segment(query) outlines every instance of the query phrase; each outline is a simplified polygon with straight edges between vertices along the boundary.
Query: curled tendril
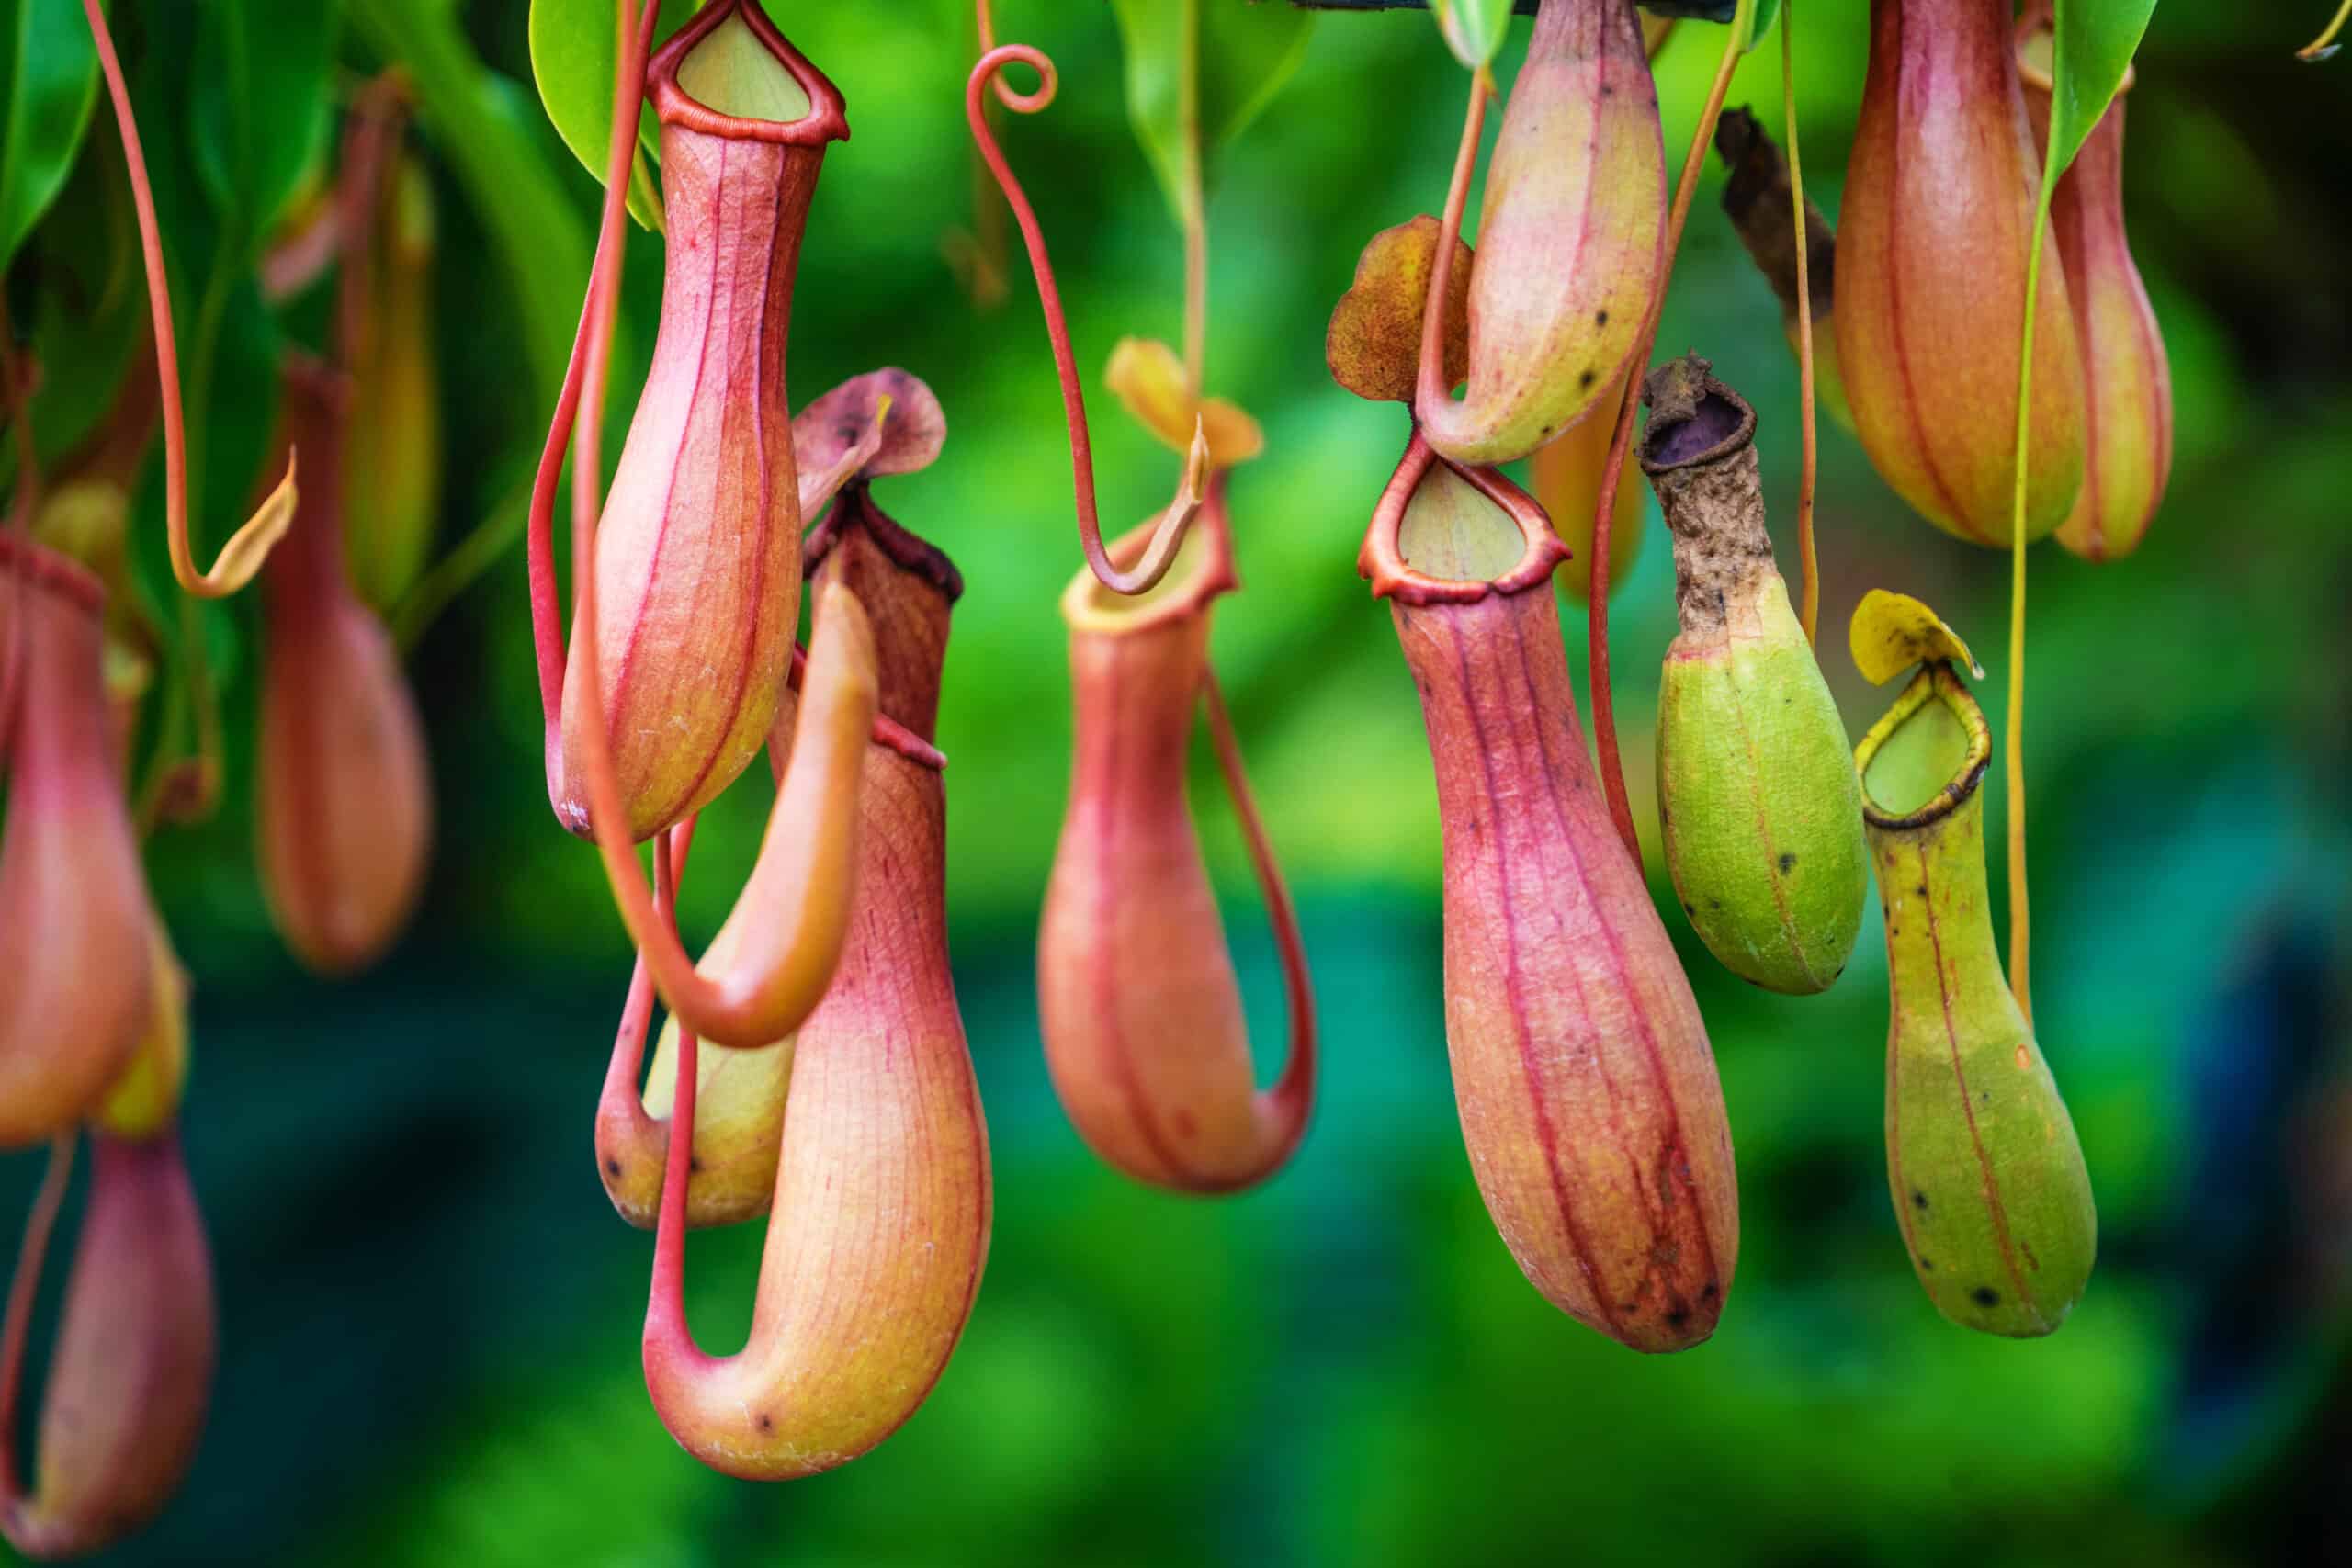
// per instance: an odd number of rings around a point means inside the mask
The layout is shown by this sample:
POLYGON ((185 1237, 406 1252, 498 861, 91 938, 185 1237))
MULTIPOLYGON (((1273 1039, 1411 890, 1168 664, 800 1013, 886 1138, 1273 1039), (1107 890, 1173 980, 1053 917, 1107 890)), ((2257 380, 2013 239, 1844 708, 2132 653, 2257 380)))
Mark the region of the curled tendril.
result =
POLYGON ((189 538, 186 433, 167 272, 145 159, 125 78, 98 0, 84 0, 84 8, 114 110, 138 224, 153 325, 166 457, 166 520, 171 566, 181 590, 201 599, 231 595, 250 581, 291 523, 296 499, 296 459, 290 449, 285 476, 251 518, 223 545, 211 569, 197 571, 189 538))
MULTIPOLYGON (((1051 58, 1031 45, 1007 44, 986 49, 967 80, 967 116, 977 147, 1015 215, 1035 279, 1062 391, 1071 450, 1078 526, 1086 560, 1097 579, 1112 592, 1129 596, 1147 592, 1164 577, 1202 504, 1209 451, 1199 420, 1176 495, 1159 519, 1149 543, 1133 569, 1123 572, 1114 566, 1103 543, 1097 506, 1091 440, 1082 393, 1054 272, 1035 211, 1008 164, 988 122, 984 93, 992 83, 1001 102, 1017 112, 1037 113, 1051 104, 1059 82, 1051 58), (1007 66, 1023 64, 1038 73, 1041 85, 1027 95, 1012 93, 1001 79, 1007 66)), ((979 11, 983 43, 989 37, 986 5, 979 11)))
MULTIPOLYGON (((990 75, 990 85, 999 101, 1013 112, 1031 114, 1042 111, 1050 105, 1057 89, 1057 73, 1050 59, 1038 52, 1035 59, 1028 62, 1040 75, 1041 85, 1028 94, 1017 93, 1005 79, 1001 66, 990 75)), ((996 50, 990 0, 976 0, 976 29, 979 48, 984 57, 996 50)))

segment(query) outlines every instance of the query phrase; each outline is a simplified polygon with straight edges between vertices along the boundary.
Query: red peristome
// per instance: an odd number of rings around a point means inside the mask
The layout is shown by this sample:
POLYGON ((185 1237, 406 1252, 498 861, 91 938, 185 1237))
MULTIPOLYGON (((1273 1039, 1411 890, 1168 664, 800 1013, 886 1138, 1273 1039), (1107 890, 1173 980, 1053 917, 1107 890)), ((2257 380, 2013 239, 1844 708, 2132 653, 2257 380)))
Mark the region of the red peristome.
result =
MULTIPOLYGON (((1311 1101, 1313 1043, 1272 1089, 1257 1089, 1239 988, 1189 806, 1188 752, 1207 673, 1211 604, 1236 586, 1222 473, 1214 478, 1183 550, 1158 588, 1133 599, 1115 596, 1082 570, 1066 592, 1074 706, 1072 784, 1040 929, 1038 961, 1042 1036, 1057 1096, 1081 1135, 1100 1157, 1139 1181, 1193 1193, 1231 1191, 1260 1182, 1290 1157, 1303 1134, 1311 1101)), ((1112 546, 1111 557, 1125 570, 1148 547, 1157 525, 1146 524, 1112 546)))
MULTIPOLYGON (((1834 314, 1838 357, 1857 433, 1878 471, 1915 510, 1945 530, 1978 544, 2007 547, 2012 535, 2020 337, 2041 158, 2029 126, 2012 42, 2008 0, 1872 0, 1870 63, 1838 221, 1834 314)), ((2064 268, 2045 265, 2039 278, 2025 526, 2030 540, 2049 534, 2066 515, 2081 485, 2084 459, 2083 375, 2064 268)))
POLYGON ((148 1022, 152 1000, 148 944, 153 911, 118 770, 109 702, 102 671, 101 591, 96 579, 63 557, 12 534, 0 533, 0 642, 9 647, 6 706, 0 706, 0 758, 7 769, 7 812, 0 846, 0 1147, 26 1147, 72 1127, 91 1111, 129 1062, 148 1022))
POLYGON ((1533 501, 1498 474, 1454 470, 1509 514, 1526 542, 1521 565, 1488 584, 1432 579, 1411 569, 1398 544, 1403 513, 1430 462, 1418 437, 1367 535, 1363 565, 1387 599, 1423 705, 1443 826, 1446 1032, 1463 1131, 1476 1178, 1499 1233, 1530 1281, 1561 1310, 1640 1351, 1685 1349, 1713 1334, 1736 1266, 1739 1227, 1730 1134, 1714 1064, 1697 1005, 1640 873, 1615 833, 1580 733, 1549 577, 1560 547, 1533 501))
MULTIPOLYGON (((711 5, 651 60, 646 90, 662 123, 662 174, 668 229, 662 311, 654 355, 596 536, 597 635, 607 727, 632 836, 644 839, 715 798, 759 752, 771 725, 798 621, 801 518, 786 378, 786 344, 798 251, 826 144, 849 134, 840 93, 746 0, 711 5), (679 85, 680 64, 721 23, 738 17, 808 96, 808 112, 789 122, 731 118, 693 100, 679 85)), ((580 693, 567 682, 550 777, 551 804, 567 828, 588 834, 580 693)), ((573 626, 574 658, 587 626, 573 626)))
POLYGON ((130 1141, 92 1131, 93 1175, 49 1373, 38 1438, 36 1491, 18 1495, 15 1476, 0 1477, 0 1534, 30 1557, 51 1559, 87 1555, 139 1529, 161 1511, 183 1478, 201 1436, 216 1358, 216 1325, 211 1267, 203 1224, 175 1128, 149 1140, 130 1141))
POLYGON ((288 533, 263 570, 265 620, 256 799, 261 880, 272 915, 288 946, 308 966, 324 973, 348 973, 375 960, 398 935, 415 906, 429 862, 434 805, 424 731, 395 649, 384 626, 353 591, 345 570, 343 470, 349 392, 347 378, 313 361, 289 361, 284 376, 286 434, 305 465, 306 482, 288 533))

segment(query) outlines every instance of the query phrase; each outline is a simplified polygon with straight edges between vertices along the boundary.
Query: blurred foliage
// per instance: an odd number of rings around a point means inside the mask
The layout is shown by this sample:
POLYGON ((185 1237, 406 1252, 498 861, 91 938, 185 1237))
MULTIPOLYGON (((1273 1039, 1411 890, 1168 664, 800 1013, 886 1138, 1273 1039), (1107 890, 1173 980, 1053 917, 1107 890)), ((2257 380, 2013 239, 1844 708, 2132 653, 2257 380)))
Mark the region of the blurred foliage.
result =
MULTIPOLYGON (((951 427, 944 459, 889 491, 892 513, 956 558, 970 587, 956 614, 941 739, 959 981, 994 1134, 996 1253, 967 1338, 925 1410, 877 1453, 832 1476, 778 1489, 729 1483, 686 1460, 641 1392, 638 1339, 650 1241, 614 1219, 590 1168, 589 1126, 628 952, 594 856, 550 820, 519 549, 503 555, 423 636, 413 670, 434 743, 441 823, 435 877, 412 939, 375 975, 341 988, 301 978, 270 935, 254 876, 248 755, 233 753, 225 809, 203 829, 162 836, 154 883, 198 986, 187 1127, 219 1259, 225 1347, 210 1431, 188 1486, 122 1562, 804 1564, 2261 1562, 2335 1508, 2351 1445, 2352 1080, 2346 1080, 2351 120, 2335 111, 2352 77, 2293 60, 2312 18, 2170 0, 2149 34, 2129 104, 2134 243, 2173 355, 2178 462, 2142 553, 2096 569, 2045 548, 2032 558, 2035 991, 2101 1201, 2103 1255, 2088 1297, 2058 1336, 2010 1344, 1938 1319, 1910 1279, 1883 1192, 1884 963, 1876 936, 1825 997, 1752 991, 1717 970, 1671 916, 1722 1062, 1743 1178, 1744 1266, 1713 1343, 1667 1362, 1637 1359, 1553 1314, 1521 1281, 1464 1166, 1445 1075, 1435 890, 1440 862, 1431 773, 1388 617, 1354 574, 1356 539, 1406 434, 1328 381, 1323 323, 1363 242, 1442 199, 1460 113, 1462 74, 1426 17, 1329 15, 1211 191, 1210 383, 1262 421, 1265 456, 1231 484, 1244 592, 1224 604, 1215 652, 1295 886, 1329 1023, 1329 1088, 1306 1148, 1270 1188, 1213 1205, 1138 1190, 1078 1145, 1054 1104, 1037 1048, 1030 945, 1061 806, 1069 735, 1056 597, 1079 558, 1046 344, 1016 254, 1012 299, 977 309, 947 257, 990 227, 977 214, 962 90, 973 28, 954 0, 773 12, 841 85, 855 139, 833 148, 802 257, 792 364, 796 402, 887 363, 924 377, 951 427)), ((271 312, 242 269, 252 239, 324 152, 330 105, 393 61, 415 82, 444 226, 435 292, 449 442, 444 538, 504 502, 535 456, 583 285, 596 190, 533 101, 526 6, 349 0, 341 6, 116 4, 147 136, 203 426, 201 516, 232 514, 261 466, 279 344, 322 330, 323 306, 271 312), (279 71, 312 84, 294 98, 239 88, 279 71)), ((1090 383, 1121 334, 1180 336, 1182 243, 1131 130, 1109 7, 1003 3, 999 37, 1056 56, 1062 91, 1048 112, 1002 118, 1055 253, 1090 383)), ((1933 603, 1979 649, 2000 649, 2007 558, 1958 544, 1904 513, 1855 446, 1825 425, 1820 500, 1825 626, 1869 586, 1933 603)), ((1755 403, 1774 516, 1793 518, 1796 378, 1776 307, 1714 208, 1711 165, 1667 306, 1660 347, 1698 349, 1755 403)), ((1833 213, 1866 51, 1863 0, 1802 6, 1800 105, 1807 171, 1833 213)), ((1650 704, 1671 629, 1671 562, 1644 550, 1612 615, 1619 705, 1638 819, 1650 810, 1650 704)), ((1238 838, 1204 757, 1194 779, 1259 1038, 1278 1039, 1279 989, 1238 838)), ((60 241, 107 220, 111 125, 8 280, 17 321, 77 274, 60 241)), ((684 919, 707 935, 748 864, 766 799, 755 771, 707 816, 684 919)), ((743 1331, 758 1233, 697 1234, 689 1292, 704 1343, 743 1331)), ((1108 518, 1143 517, 1165 502, 1174 459, 1106 416, 1094 433, 1108 518)), ((612 453, 643 373, 662 280, 658 236, 631 231, 612 453)), ((1688 141, 1721 36, 1680 27, 1658 62, 1669 162, 1688 141)), ((249 604, 207 607, 232 746, 251 749, 254 686, 239 637, 249 604)), ((1777 47, 1749 56, 1729 100, 1781 123, 1777 47)), ((1825 639, 1824 670, 1859 734, 1883 697, 1825 639)), ((149 580, 160 584, 160 464, 139 524, 149 580)), ((9 1162, 7 1213, 21 1213, 38 1161, 9 1162)))

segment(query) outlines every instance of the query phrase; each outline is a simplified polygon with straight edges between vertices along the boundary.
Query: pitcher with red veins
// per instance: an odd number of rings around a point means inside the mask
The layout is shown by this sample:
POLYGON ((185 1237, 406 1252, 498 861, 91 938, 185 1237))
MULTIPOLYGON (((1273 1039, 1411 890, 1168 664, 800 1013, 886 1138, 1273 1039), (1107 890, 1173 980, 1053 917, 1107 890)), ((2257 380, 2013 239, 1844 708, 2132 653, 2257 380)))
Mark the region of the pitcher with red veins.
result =
POLYGON ((1639 1351, 1687 1349, 1713 1333, 1736 1262, 1738 1221, 1730 1132, 1713 1059, 1696 1002, 1640 873, 1613 828, 1579 730, 1550 579, 1565 550, 1532 499, 1498 473, 1449 464, 1416 436, 1377 507, 1359 562, 1376 596, 1386 599, 1424 710, 1444 836, 1444 1022, 1462 1129, 1476 1181, 1499 1234, 1530 1281, 1560 1310, 1639 1351))
MULTIPOLYGON (((703 1464, 744 1480, 785 1480, 834 1468, 873 1449, 913 1415, 944 1371, 969 1317, 988 1251, 992 1197, 986 1128, 949 967, 944 913, 944 761, 919 735, 934 715, 947 609, 960 582, 944 556, 875 511, 861 488, 845 495, 813 546, 819 595, 848 593, 875 604, 883 713, 865 749, 855 873, 845 945, 830 989, 795 1035, 761 1271, 747 1344, 735 1356, 713 1357, 695 1345, 685 1317, 683 1280, 700 1054, 689 1035, 675 1054, 676 1084, 668 1151, 642 1358, 650 1397, 668 1431, 703 1464)), ((792 736, 797 698, 786 696, 776 732, 792 736)))
POLYGON ((211 1267, 203 1224, 187 1175, 175 1124, 168 1123, 150 1138, 130 1138, 92 1129, 93 1175, 47 1378, 37 1442, 36 1486, 28 1494, 17 1478, 15 1414, 32 1279, 37 1280, 47 1218, 37 1215, 10 1308, 5 1366, 0 1369, 0 1535, 30 1558, 59 1559, 89 1555, 140 1529, 161 1511, 185 1475, 201 1436, 216 1358, 216 1324, 211 1267))
MULTIPOLYGON (((1240 994, 1187 798, 1188 747, 1209 677, 1210 605, 1236 586, 1223 473, 1217 474, 1168 575, 1142 595, 1119 596, 1081 569, 1065 592, 1074 705, 1073 780, 1039 934, 1040 1009, 1046 1055, 1058 1098, 1086 1143, 1102 1158, 1139 1182, 1207 1194, 1248 1188, 1274 1172, 1298 1146, 1311 1109, 1315 1069, 1314 1016, 1301 969, 1285 968, 1293 987, 1291 1058, 1280 1080, 1261 1092, 1255 1083, 1240 994)), ((1274 883, 1268 889, 1287 965, 1295 963, 1286 899, 1274 883)), ((1148 523, 1112 547, 1123 569, 1140 557, 1155 529, 1148 523)))
MULTIPOLYGON (((1922 516, 1960 538, 2000 548, 2011 544, 2021 344, 2030 251, 2041 165, 2020 86, 2007 0, 1871 0, 1870 61, 1838 228, 1834 321, 1838 358, 1857 434, 1880 475, 1922 516)), ((2067 517, 2084 480, 2085 446, 2083 367, 2064 269, 2044 265, 2038 285, 2024 525, 2029 541, 2050 535, 2067 517)))
POLYGON ((433 799, 424 732, 390 637, 354 590, 345 570, 343 472, 350 389, 346 377, 314 361, 295 358, 283 371, 286 433, 313 480, 304 486, 288 533, 263 570, 265 631, 255 790, 261 881, 274 921, 289 948, 307 966, 327 975, 352 972, 377 959, 403 929, 422 889, 431 850, 433 799))
MULTIPOLYGON (((2057 535, 2068 551, 2094 562, 2118 558, 2136 549, 2165 492, 2173 451, 2173 401, 2168 360, 2159 325, 2132 253, 2124 218, 2122 183, 2125 102, 2132 80, 2128 69, 2123 85, 2064 174, 2053 193, 2049 238, 2064 271, 2086 377, 2086 465, 2082 490, 2057 535)), ((2018 37, 2019 63, 2037 144, 2045 144, 2051 96, 2049 17, 2045 14, 2022 25, 2018 37)))
POLYGON ((133 827, 122 792, 103 666, 101 588, 94 576, 63 557, 11 532, 0 536, 0 766, 6 766, 6 816, 0 844, 0 1148, 28 1147, 78 1123, 128 1064, 147 1025, 153 1002, 149 945, 153 914, 133 827))
MULTIPOLYGON (((916 472, 936 459, 945 435, 945 416, 927 385, 895 367, 857 377, 811 401, 794 420, 802 514, 816 515, 838 491, 841 498, 808 541, 808 560, 841 553, 840 580, 867 606, 874 631, 880 729, 922 754, 934 735, 939 672, 960 576, 938 551, 883 513, 869 493, 872 478, 916 472)), ((794 1061, 794 1039, 788 1036, 765 1045, 733 1049, 703 1038, 698 1046, 698 1093, 685 1223, 691 1227, 736 1224, 768 1213, 794 1061)), ((651 977, 641 956, 634 974, 596 1114, 594 1145, 600 1177, 617 1212, 633 1226, 656 1227, 664 1179, 677 1060, 687 1032, 674 1012, 664 1023, 649 1073, 643 1062, 653 998, 651 977)), ((733 916, 704 956, 705 965, 721 973, 734 964, 735 946, 756 913, 733 916)), ((770 738, 771 770, 781 787, 794 736, 786 721, 770 738)), ((692 819, 670 835, 672 889, 683 875, 692 819)))
MULTIPOLYGON (((643 840, 715 798, 759 752, 770 729, 799 616, 801 521, 785 372, 794 280, 808 211, 827 143, 849 135, 841 94, 775 29, 756 0, 718 0, 653 56, 646 89, 660 122, 667 236, 662 311, 652 361, 596 536, 597 626, 605 712, 630 834, 643 840)), ((560 694, 560 735, 550 750, 550 796, 558 817, 576 833, 589 833, 581 692, 574 681, 560 694)), ((574 658, 589 627, 580 621, 572 630, 574 658)))
MULTIPOLYGON (((1525 457, 1590 412, 1621 380, 1663 273, 1667 203, 1658 104, 1633 0, 1543 0, 1488 168, 1469 295, 1470 351, 1466 400, 1455 402, 1435 355, 1426 355, 1414 408, 1429 445, 1456 462, 1493 464, 1525 457)), ((1455 231, 1466 166, 1457 170, 1447 231, 1455 231)), ((1442 289, 1455 260, 1449 246, 1439 254, 1437 287, 1442 289)))

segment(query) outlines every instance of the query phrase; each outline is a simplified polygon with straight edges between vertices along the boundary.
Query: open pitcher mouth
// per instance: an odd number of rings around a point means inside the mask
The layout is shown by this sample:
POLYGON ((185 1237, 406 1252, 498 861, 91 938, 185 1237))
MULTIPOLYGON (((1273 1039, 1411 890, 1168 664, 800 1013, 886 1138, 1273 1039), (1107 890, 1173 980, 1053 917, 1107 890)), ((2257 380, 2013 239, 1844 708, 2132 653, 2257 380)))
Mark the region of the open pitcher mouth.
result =
POLYGON ((1992 735, 1981 708, 1951 666, 1938 661, 1922 669, 1856 747, 1855 762, 1860 784, 1865 820, 1875 829, 1911 830, 1930 825, 1955 812, 1975 794, 1989 765, 1992 735))
MULTIPOLYGON (((1226 477, 1222 470, 1214 472, 1201 503, 1164 576, 1155 585, 1135 595, 1121 594, 1104 585, 1089 566, 1077 571, 1060 600, 1064 621, 1073 631, 1114 636, 1146 631, 1188 618, 1203 611, 1217 595, 1238 589, 1226 497, 1226 477)), ((1129 570, 1144 557, 1161 524, 1157 516, 1145 521, 1108 545, 1107 552, 1117 570, 1129 570)))
POLYGON ((720 138, 810 147, 850 137, 843 98, 835 85, 779 32, 756 0, 718 0, 686 26, 654 55, 648 67, 647 92, 661 122, 720 138))
POLYGON ((1413 605, 1476 602, 1491 592, 1509 594, 1545 582, 1570 552, 1534 498, 1495 468, 1455 464, 1428 444, 1418 427, 1374 512, 1359 556, 1359 572, 1371 581, 1374 595, 1413 605))

